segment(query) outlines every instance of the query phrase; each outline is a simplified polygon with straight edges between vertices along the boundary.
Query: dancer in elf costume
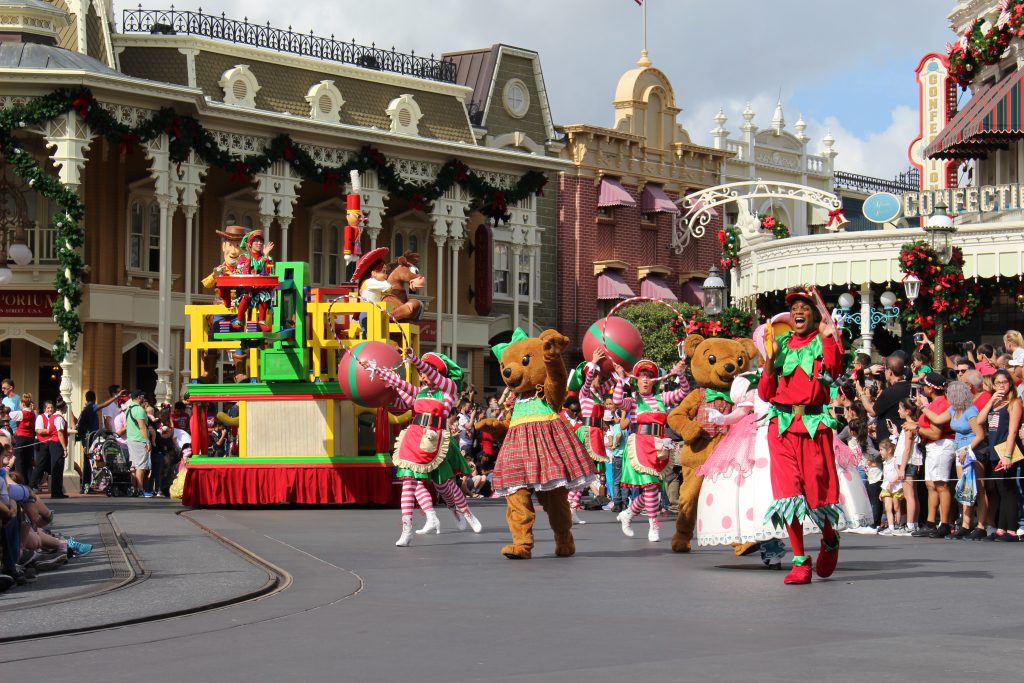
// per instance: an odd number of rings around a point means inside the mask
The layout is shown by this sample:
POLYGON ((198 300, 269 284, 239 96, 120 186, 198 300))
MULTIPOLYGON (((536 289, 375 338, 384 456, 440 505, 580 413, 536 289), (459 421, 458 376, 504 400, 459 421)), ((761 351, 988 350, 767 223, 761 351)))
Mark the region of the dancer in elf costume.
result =
MULTIPOLYGON (((272 275, 274 270, 274 261, 269 255, 274 246, 274 242, 268 242, 264 250, 264 236, 262 230, 257 229, 248 231, 242 241, 243 253, 238 257, 238 275, 272 275)), ((237 313, 236 320, 231 323, 231 330, 240 331, 245 329, 247 311, 252 304, 256 304, 258 311, 258 326, 260 331, 267 332, 271 329, 267 322, 268 308, 274 297, 274 288, 239 287, 238 292, 237 313)))
POLYGON ((660 542, 660 524, 658 517, 660 509, 662 479, 672 463, 669 439, 665 438, 665 427, 669 410, 683 400, 689 392, 690 387, 684 375, 685 361, 681 360, 674 366, 670 374, 677 375, 679 384, 675 390, 657 393, 659 386, 659 369, 653 361, 643 359, 636 363, 632 372, 637 384, 636 403, 630 407, 629 421, 636 425, 636 433, 629 436, 622 465, 621 487, 641 489, 641 495, 635 498, 631 504, 617 516, 624 534, 630 537, 634 535, 630 522, 644 510, 649 522, 648 541, 660 542))
POLYGON ((842 369, 842 354, 830 316, 823 318, 817 306, 816 294, 800 289, 785 296, 794 330, 776 339, 768 325, 766 343, 766 364, 758 383, 758 395, 770 404, 768 438, 772 484, 774 499, 765 517, 777 527, 786 526, 794 554, 793 567, 784 579, 786 584, 808 584, 812 579, 811 557, 804 554, 803 519, 811 519, 822 529, 822 541, 815 570, 821 578, 830 576, 836 567, 839 553, 839 537, 834 527, 844 518, 839 497, 833 441, 836 420, 829 412, 831 378, 838 376, 842 369))
MULTIPOLYGON (((599 364, 606 354, 604 347, 600 347, 594 351, 593 362, 585 363, 581 373, 582 381, 578 397, 581 408, 582 423, 576 427, 575 432, 593 461, 597 463, 607 463, 611 460, 606 453, 604 429, 605 420, 603 396, 613 390, 613 399, 616 405, 621 405, 625 378, 620 365, 616 367, 616 375, 610 377, 602 383, 599 374, 599 364)), ((587 523, 579 517, 580 502, 587 486, 579 486, 569 490, 568 497, 573 523, 581 525, 587 523)))
POLYGON ((410 545, 413 539, 412 518, 415 503, 419 504, 427 518, 426 524, 416 534, 440 533, 440 525, 425 483, 428 478, 433 481, 440 495, 453 510, 459 529, 470 527, 478 534, 483 527, 469 509, 466 499, 455 480, 455 476, 471 474, 472 470, 466 462, 446 427, 447 419, 452 409, 463 374, 462 368, 444 354, 427 353, 421 360, 409 349, 405 351, 405 361, 412 364, 420 374, 421 384, 418 389, 389 368, 377 367, 371 362, 364 365, 379 379, 399 393, 399 406, 415 411, 412 423, 397 436, 395 443, 393 460, 396 467, 396 478, 403 482, 401 499, 402 533, 396 545, 402 547, 410 545))

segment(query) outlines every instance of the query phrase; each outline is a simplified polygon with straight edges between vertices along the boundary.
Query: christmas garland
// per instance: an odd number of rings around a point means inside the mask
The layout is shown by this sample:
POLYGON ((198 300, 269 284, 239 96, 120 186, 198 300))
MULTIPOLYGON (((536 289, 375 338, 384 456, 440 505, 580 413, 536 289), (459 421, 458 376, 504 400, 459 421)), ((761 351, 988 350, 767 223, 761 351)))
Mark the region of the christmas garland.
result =
POLYGON ((775 239, 782 239, 790 237, 790 231, 787 225, 777 220, 774 216, 768 215, 760 215, 759 218, 761 222, 761 229, 771 231, 775 239))
POLYGON ((999 5, 999 14, 995 24, 984 18, 977 18, 964 35, 955 43, 946 46, 950 69, 950 74, 962 88, 966 89, 973 81, 982 67, 997 63, 1005 52, 1013 38, 1024 36, 1024 0, 1002 0, 999 5))
POLYGON ((736 338, 749 336, 753 328, 753 317, 748 313, 736 307, 726 307, 717 316, 710 316, 699 307, 688 307, 684 304, 677 306, 683 318, 674 320, 671 325, 671 329, 677 340, 681 341, 689 334, 698 334, 706 338, 715 337, 736 338))
POLYGON ((727 226, 718 231, 718 239, 722 247, 722 258, 718 263, 724 268, 731 268, 739 265, 740 237, 740 232, 738 228, 734 226, 727 226))
POLYGON ((320 165, 285 133, 272 139, 263 153, 241 157, 220 148, 214 136, 195 118, 165 107, 134 126, 125 125, 97 103, 89 89, 70 90, 61 89, 26 103, 15 105, 0 112, 0 149, 21 180, 60 207, 64 214, 55 218, 57 256, 60 267, 55 282, 58 296, 54 306, 54 318, 63 334, 53 346, 53 355, 60 362, 74 348, 83 328, 76 310, 82 299, 81 278, 83 262, 78 250, 84 243, 84 232, 80 224, 84 214, 84 206, 76 193, 45 172, 29 153, 20 147, 13 135, 15 129, 44 124, 72 110, 88 125, 92 132, 104 138, 125 154, 165 133, 168 137, 170 159, 176 163, 184 163, 192 152, 208 165, 229 173, 238 184, 250 184, 254 175, 265 171, 278 160, 288 163, 303 180, 321 183, 328 192, 337 190, 352 170, 376 172, 381 189, 407 201, 410 209, 422 210, 457 184, 472 196, 474 208, 496 222, 509 221, 508 205, 522 200, 531 195, 542 195, 548 178, 540 171, 527 171, 512 188, 502 188, 491 184, 461 161, 454 159, 444 164, 433 181, 413 182, 403 179, 385 154, 367 145, 352 159, 336 167, 320 165))
POLYGON ((912 307, 907 307, 901 314, 901 319, 911 331, 923 331, 931 338, 935 337, 937 323, 941 321, 945 329, 953 329, 966 326, 981 309, 980 289, 977 283, 965 280, 963 273, 964 260, 962 251, 954 246, 950 262, 944 266, 940 263, 935 251, 922 239, 902 245, 900 257, 900 268, 905 275, 913 275, 921 280, 919 296, 912 307))

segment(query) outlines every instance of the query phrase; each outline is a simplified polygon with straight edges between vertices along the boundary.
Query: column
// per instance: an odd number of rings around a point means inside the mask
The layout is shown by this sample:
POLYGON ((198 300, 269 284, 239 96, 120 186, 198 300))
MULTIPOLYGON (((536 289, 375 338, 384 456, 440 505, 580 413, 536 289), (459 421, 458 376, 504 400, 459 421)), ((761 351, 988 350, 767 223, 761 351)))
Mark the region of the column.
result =
POLYGON ((457 363, 458 341, 458 307, 459 295, 458 291, 459 269, 459 253, 464 244, 460 228, 453 228, 453 234, 449 241, 451 248, 451 285, 450 306, 452 318, 452 333, 451 356, 457 363), (461 236, 455 236, 456 231, 461 236))
MULTIPOLYGON (((269 214, 261 212, 259 214, 260 226, 264 234, 264 243, 265 245, 272 240, 271 233, 271 227, 276 215, 272 213, 269 214)), ((278 257, 274 256, 275 260, 278 257)))
MULTIPOLYGON (((435 242, 437 246, 436 259, 436 271, 434 274, 437 280, 437 290, 435 310, 436 326, 436 333, 435 352, 440 353, 442 348, 443 311, 442 306, 444 287, 443 269, 444 251, 446 240, 446 233, 443 226, 440 230, 435 225, 435 230, 433 234, 435 242)), ((438 224, 444 226, 442 219, 438 219, 438 224)))
POLYGON ((871 283, 864 283, 861 287, 861 351, 870 355, 872 350, 873 332, 871 321, 873 306, 873 294, 871 288, 871 283))
POLYGON ((170 211, 170 197, 166 195, 157 195, 160 212, 160 271, 158 297, 158 353, 157 382, 155 390, 155 398, 158 403, 171 401, 173 391, 170 382, 171 371, 170 364, 170 316, 172 270, 171 253, 171 219, 173 215, 170 211))
POLYGON ((513 293, 513 311, 512 330, 514 331, 519 325, 520 302, 519 285, 519 258, 524 246, 515 236, 515 231, 513 230, 511 249, 513 255, 512 262, 512 272, 511 277, 513 293))
MULTIPOLYGON (((67 406, 69 412, 80 413, 81 406, 76 406, 76 398, 81 397, 81 361, 77 351, 70 351, 60 363, 62 373, 59 391, 67 406)), ((81 450, 73 440, 73 433, 70 428, 70 417, 66 415, 65 418, 68 422, 68 455, 65 459, 63 474, 63 485, 65 491, 79 491, 81 487, 80 475, 75 471, 74 466, 76 462, 80 462, 84 455, 81 450)))
MULTIPOLYGON (((192 296, 194 261, 193 235, 195 227, 196 206, 184 205, 183 209, 185 217, 186 242, 185 253, 184 303, 187 307, 192 301, 192 296)), ((183 344, 175 347, 182 351, 183 357, 181 364, 181 385, 179 391, 179 396, 183 396, 187 392, 190 379, 191 365, 191 355, 183 344)), ((182 338, 187 342, 190 337, 190 326, 186 320, 182 338)))
POLYGON ((385 190, 379 189, 379 184, 376 172, 372 171, 365 171, 362 175, 362 188, 361 207, 366 219, 364 229, 369 239, 369 250, 377 249, 377 241, 383 227, 382 220, 386 211, 385 200, 388 194, 385 190))
POLYGON ((528 312, 528 329, 531 336, 534 332, 534 302, 536 298, 535 286, 536 278, 536 263, 539 252, 539 244, 536 232, 534 230, 528 246, 529 260, 529 279, 528 312))
POLYGON ((285 217, 281 216, 278 221, 281 228, 281 250, 278 260, 284 261, 288 260, 289 248, 289 230, 291 221, 291 217, 285 217))

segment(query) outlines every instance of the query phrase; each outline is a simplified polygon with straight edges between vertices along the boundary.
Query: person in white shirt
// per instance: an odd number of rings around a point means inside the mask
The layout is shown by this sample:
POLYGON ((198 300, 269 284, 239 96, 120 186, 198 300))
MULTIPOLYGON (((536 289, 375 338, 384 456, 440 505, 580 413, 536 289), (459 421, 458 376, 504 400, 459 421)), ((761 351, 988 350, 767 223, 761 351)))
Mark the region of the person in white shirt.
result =
POLYGON ((899 464, 895 456, 896 447, 892 441, 887 439, 880 442, 878 448, 883 461, 883 476, 880 497, 884 505, 888 527, 880 531, 880 535, 895 535, 897 530, 902 526, 901 510, 901 502, 904 496, 903 491, 903 483, 899 471, 899 464))
POLYGON ((101 412, 101 428, 108 431, 115 431, 114 425, 114 421, 117 416, 122 413, 120 406, 122 396, 127 398, 127 391, 121 389, 119 385, 111 385, 109 388, 109 397, 108 402, 103 405, 101 412))

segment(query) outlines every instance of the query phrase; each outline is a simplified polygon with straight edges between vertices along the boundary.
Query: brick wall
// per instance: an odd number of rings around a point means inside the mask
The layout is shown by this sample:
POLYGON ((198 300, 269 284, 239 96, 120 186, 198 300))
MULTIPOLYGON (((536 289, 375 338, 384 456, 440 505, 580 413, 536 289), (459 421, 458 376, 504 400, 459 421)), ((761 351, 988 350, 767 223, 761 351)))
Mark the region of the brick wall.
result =
POLYGON ((559 220, 557 262, 558 271, 559 329, 571 338, 573 347, 578 348, 588 326, 599 318, 599 303, 597 299, 597 279, 593 274, 593 261, 617 259, 629 264, 622 276, 638 296, 641 288, 637 275, 638 267, 648 265, 660 265, 671 269, 665 281, 677 296, 681 296, 680 273, 691 271, 705 271, 720 259, 722 252, 716 235, 722 224, 720 216, 713 219, 702 239, 692 241, 680 255, 672 250, 672 215, 658 213, 653 223, 641 222, 640 195, 636 187, 625 186, 637 202, 637 207, 615 207, 607 219, 598 219, 597 203, 598 189, 593 179, 562 174, 559 178, 558 213, 559 220))

